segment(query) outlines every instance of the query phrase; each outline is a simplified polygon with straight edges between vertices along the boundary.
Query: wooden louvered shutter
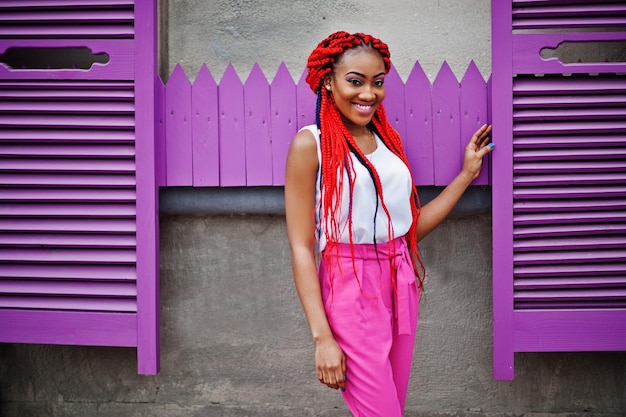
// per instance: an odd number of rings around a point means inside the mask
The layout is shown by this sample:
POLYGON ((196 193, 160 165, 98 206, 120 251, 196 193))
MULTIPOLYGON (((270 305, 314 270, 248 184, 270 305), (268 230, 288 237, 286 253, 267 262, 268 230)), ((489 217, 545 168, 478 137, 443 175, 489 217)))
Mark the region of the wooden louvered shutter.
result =
POLYGON ((542 48, 554 49, 564 42, 626 41, 626 33, 618 30, 626 28, 626 3, 621 1, 493 0, 493 106, 494 140, 497 144, 493 157, 493 252, 494 374, 496 379, 514 379, 513 355, 518 352, 626 350, 626 63, 562 63, 556 58, 541 58, 542 48))
MULTIPOLYGON (((154 158, 156 57, 156 3, 150 0, 135 3, 131 0, 27 0, 0 2, 0 50, 4 63, 0 64, 0 342, 67 344, 137 347, 139 373, 152 374, 158 372, 158 306, 157 207, 154 158), (73 55, 79 48, 89 48, 93 54, 109 56, 105 63, 96 62, 90 67, 45 65, 46 53, 73 55), (20 51, 43 64, 35 69, 30 63, 14 67, 6 63, 15 51, 20 51)), ((68 58, 55 56, 56 61, 68 58)))

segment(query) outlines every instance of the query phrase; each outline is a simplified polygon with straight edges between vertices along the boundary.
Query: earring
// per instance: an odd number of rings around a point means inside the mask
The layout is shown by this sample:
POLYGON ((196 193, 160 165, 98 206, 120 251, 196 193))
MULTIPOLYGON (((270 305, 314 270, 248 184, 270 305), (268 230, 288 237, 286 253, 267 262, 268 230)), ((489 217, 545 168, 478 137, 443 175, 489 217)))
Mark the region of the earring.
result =
POLYGON ((326 90, 331 91, 331 89, 330 85, 326 85, 326 90))

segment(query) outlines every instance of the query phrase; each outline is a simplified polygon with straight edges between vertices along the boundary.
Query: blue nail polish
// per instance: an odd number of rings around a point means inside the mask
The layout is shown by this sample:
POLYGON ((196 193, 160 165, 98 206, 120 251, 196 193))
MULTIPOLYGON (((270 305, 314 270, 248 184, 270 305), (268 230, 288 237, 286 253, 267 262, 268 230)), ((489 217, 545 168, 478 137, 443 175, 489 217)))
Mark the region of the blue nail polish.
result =
POLYGON ((346 389, 344 388, 341 389, 342 392, 346 392, 346 389))
POLYGON ((493 142, 489 144, 489 148, 492 149, 496 146, 495 145, 493 142))

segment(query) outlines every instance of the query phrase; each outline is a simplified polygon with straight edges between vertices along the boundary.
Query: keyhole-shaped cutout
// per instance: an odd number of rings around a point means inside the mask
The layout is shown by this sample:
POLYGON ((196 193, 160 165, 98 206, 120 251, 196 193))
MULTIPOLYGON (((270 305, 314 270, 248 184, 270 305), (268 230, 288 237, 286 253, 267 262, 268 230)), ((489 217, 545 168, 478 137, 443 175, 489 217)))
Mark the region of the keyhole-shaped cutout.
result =
POLYGON ((2 54, 0 54, 0 62, 15 70, 47 70, 72 69, 89 70, 95 64, 99 64, 103 65, 108 63, 110 59, 109 55, 105 53, 94 54, 89 47, 10 47, 2 54))
POLYGON ((557 58, 562 64, 589 63, 626 63, 626 41, 597 41, 583 42, 565 41, 559 44, 557 48, 550 48, 546 47, 541 50, 540 55, 543 59, 557 58))

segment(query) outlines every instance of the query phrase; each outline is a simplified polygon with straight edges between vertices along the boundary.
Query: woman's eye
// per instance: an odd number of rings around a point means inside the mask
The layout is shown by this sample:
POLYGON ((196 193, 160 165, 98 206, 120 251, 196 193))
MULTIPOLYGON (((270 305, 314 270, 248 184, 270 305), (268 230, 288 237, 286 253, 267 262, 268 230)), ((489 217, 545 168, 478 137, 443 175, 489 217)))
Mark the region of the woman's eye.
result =
POLYGON ((380 86, 384 85, 384 80, 380 79, 382 80, 376 80, 374 84, 376 86, 380 86))
POLYGON ((348 82, 353 85, 356 86, 362 85, 361 84, 360 80, 356 79, 349 79, 348 82))

